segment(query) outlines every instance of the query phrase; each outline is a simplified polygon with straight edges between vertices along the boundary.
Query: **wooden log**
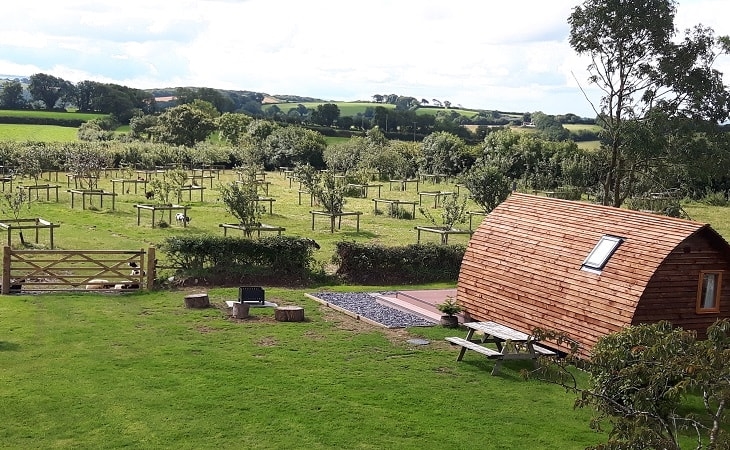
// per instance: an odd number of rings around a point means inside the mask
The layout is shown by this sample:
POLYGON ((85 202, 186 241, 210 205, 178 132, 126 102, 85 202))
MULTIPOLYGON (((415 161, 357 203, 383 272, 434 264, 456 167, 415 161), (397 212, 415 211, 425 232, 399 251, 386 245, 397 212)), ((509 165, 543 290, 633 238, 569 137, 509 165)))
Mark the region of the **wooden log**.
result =
POLYGON ((184 300, 186 308, 205 308, 210 307, 209 297, 207 293, 203 294, 192 294, 185 296, 184 300))
POLYGON ((232 313, 233 317, 237 319, 243 319, 248 317, 249 313, 250 305, 246 303, 242 302, 233 302, 232 313))
POLYGON ((304 319, 304 308, 297 306, 281 306, 275 308, 274 315, 276 321, 289 322, 302 322, 304 319))

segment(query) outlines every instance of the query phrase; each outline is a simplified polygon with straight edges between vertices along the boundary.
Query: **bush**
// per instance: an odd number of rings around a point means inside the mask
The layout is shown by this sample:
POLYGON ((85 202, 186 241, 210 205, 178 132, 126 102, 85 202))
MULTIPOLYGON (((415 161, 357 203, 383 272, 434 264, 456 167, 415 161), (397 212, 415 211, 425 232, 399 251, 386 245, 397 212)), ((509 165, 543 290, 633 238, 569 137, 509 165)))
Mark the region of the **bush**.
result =
POLYGON ((718 206, 723 207, 728 206, 728 200, 725 192, 712 192, 708 190, 705 194, 701 201, 705 204, 712 206, 718 206))
POLYGON ((442 281, 452 282, 457 280, 461 263, 465 250, 464 245, 411 244, 406 246, 388 247, 376 244, 365 244, 341 241, 337 243, 334 260, 339 266, 337 274, 349 282, 365 284, 405 284, 442 281))
POLYGON ((176 270, 177 274, 183 276, 198 276, 219 279, 229 276, 241 276, 261 274, 294 276, 299 277, 310 275, 314 264, 313 251, 316 245, 312 239, 283 236, 278 236, 250 239, 239 237, 225 237, 209 235, 199 235, 197 236, 177 236, 167 238, 161 247, 176 270))

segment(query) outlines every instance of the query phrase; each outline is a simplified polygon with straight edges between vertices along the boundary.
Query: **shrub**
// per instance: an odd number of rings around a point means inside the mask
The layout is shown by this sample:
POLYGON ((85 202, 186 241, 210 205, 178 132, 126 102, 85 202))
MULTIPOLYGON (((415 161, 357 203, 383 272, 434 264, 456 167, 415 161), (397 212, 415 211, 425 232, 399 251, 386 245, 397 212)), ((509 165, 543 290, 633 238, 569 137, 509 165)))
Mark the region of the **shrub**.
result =
POLYGON ((377 244, 366 244, 341 241, 336 244, 336 253, 333 259, 338 265, 337 274, 350 282, 366 284, 404 284, 443 281, 449 282, 456 281, 465 249, 463 245, 414 244, 405 246, 388 247, 377 244))
POLYGON ((306 276, 310 274, 314 263, 313 252, 315 243, 311 239, 285 236, 279 236, 251 239, 240 237, 225 237, 209 235, 198 235, 196 236, 177 236, 166 238, 161 247, 178 274, 182 276, 199 276, 217 278, 233 275, 240 276, 260 274, 306 276))

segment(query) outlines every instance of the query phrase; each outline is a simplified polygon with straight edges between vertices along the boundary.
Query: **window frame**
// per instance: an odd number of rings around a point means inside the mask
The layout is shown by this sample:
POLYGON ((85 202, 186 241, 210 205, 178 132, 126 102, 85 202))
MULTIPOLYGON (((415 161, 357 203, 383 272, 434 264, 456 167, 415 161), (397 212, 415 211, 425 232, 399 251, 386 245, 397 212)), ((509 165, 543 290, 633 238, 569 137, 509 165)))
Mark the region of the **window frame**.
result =
POLYGON ((696 304, 696 314, 714 314, 720 312, 720 304, 722 288, 722 279, 723 271, 717 270, 700 270, 699 275, 696 304), (714 296, 713 306, 710 308, 703 306, 706 295, 704 280, 706 275, 715 275, 714 296))
POLYGON ((580 269, 595 273, 600 273, 605 267, 612 256, 625 239, 618 236, 606 234, 602 236, 584 260, 580 269), (600 253, 598 252, 605 253, 605 256, 598 262, 590 260, 600 253), (610 248, 605 247, 607 242, 612 243, 610 248))

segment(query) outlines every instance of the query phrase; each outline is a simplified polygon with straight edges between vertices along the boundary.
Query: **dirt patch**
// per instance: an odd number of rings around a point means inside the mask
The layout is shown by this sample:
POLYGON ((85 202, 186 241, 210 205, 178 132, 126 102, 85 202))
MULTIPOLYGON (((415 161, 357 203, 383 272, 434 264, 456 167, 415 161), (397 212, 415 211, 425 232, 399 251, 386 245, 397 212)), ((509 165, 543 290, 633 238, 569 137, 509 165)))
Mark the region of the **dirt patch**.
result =
POLYGON ((278 342, 274 337, 270 336, 266 337, 264 337, 260 339, 256 342, 256 344, 262 347, 272 347, 277 346, 278 342))

